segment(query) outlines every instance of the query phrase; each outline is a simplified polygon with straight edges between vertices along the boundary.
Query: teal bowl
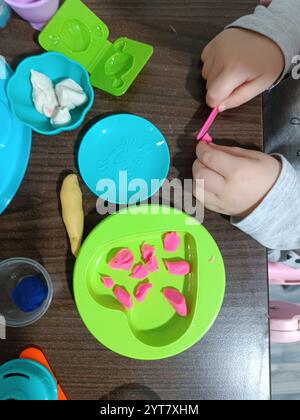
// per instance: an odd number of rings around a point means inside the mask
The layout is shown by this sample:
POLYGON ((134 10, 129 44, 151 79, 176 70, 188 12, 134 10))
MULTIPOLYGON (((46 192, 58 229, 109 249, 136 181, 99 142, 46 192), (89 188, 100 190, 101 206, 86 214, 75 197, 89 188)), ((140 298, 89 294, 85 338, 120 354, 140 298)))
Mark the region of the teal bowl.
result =
POLYGON ((91 85, 88 72, 78 63, 59 53, 50 52, 34 56, 27 58, 20 63, 15 73, 8 82, 7 89, 7 95, 13 112, 18 119, 38 133, 46 135, 56 135, 62 132, 75 130, 81 125, 86 115, 93 105, 94 99, 94 91, 91 85), (56 84, 66 78, 70 78, 77 82, 83 89, 89 98, 87 103, 71 111, 71 119, 70 123, 62 127, 56 127, 52 126, 49 119, 45 117, 36 110, 32 98, 32 88, 30 76, 30 72, 32 69, 45 74, 56 84))

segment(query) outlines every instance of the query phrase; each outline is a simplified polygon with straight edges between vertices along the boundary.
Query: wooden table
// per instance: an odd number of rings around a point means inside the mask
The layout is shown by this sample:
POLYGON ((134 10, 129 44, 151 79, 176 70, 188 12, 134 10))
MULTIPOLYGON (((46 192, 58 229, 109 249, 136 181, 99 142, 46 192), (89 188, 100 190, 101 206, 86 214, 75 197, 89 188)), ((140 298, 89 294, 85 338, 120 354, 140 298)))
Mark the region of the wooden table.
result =
MULTIPOLYGON (((51 274, 55 289, 55 298, 47 315, 34 326, 18 330, 9 329, 7 340, 0 342, 0 363, 16 357, 24 346, 34 344, 43 348, 70 399, 130 398, 135 399, 269 399, 269 358, 266 253, 262 247, 233 227, 222 216, 206 212, 205 224, 219 244, 225 259, 228 283, 225 304, 217 321, 207 336, 190 350, 170 360, 150 362, 127 360, 107 350, 94 339, 82 323, 72 298, 72 275, 74 260, 70 254, 66 235, 59 211, 58 193, 65 170, 75 170, 80 131, 49 138, 34 134, 31 159, 25 179, 13 203, 0 220, 0 259, 18 256, 33 258, 41 262, 51 274)), ((194 159, 194 135, 206 116, 204 83, 200 79, 199 61, 200 53, 205 44, 225 26, 236 18, 253 10, 257 0, 101 0, 84 1, 109 25, 113 39, 123 35, 155 45, 155 53, 152 59, 127 95, 118 99, 96 90, 95 104, 85 124, 109 112, 125 111, 139 114, 152 120, 166 135, 171 149, 173 161, 170 177, 191 177, 191 166, 194 159)), ((218 139, 227 144, 234 142, 262 146, 261 100, 257 99, 237 110, 225 113, 216 123, 213 134, 218 139)), ((25 56, 42 51, 36 42, 36 34, 26 23, 14 17, 7 28, 1 32, 0 51, 14 67, 25 56)), ((87 234, 101 220, 95 209, 95 198, 83 184, 87 234)))

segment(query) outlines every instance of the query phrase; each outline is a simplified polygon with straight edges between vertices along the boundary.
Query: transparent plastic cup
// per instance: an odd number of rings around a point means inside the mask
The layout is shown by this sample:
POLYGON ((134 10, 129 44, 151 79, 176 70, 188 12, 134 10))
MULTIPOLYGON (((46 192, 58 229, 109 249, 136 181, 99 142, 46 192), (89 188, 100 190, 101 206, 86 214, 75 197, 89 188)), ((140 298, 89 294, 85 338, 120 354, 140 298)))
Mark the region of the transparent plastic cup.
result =
POLYGON ((47 311, 52 301, 53 295, 53 287, 51 279, 47 271, 38 263, 33 260, 25 258, 13 258, 0 262, 0 314, 4 319, 7 327, 26 327, 38 321, 47 311), (48 290, 48 294, 41 306, 32 312, 23 312, 16 306, 12 298, 12 292, 24 278, 32 275, 40 277, 45 283, 48 290))

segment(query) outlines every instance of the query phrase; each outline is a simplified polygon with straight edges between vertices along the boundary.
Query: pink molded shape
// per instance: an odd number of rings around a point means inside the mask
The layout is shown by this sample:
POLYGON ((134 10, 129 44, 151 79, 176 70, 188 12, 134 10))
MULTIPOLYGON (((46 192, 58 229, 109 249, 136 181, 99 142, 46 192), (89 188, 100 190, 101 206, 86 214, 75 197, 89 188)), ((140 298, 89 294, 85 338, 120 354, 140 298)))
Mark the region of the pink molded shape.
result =
POLYGON ((291 303, 278 301, 271 301, 270 304, 270 319, 271 339, 273 343, 294 343, 300 341, 300 306, 291 303))
POLYGON ((140 285, 139 285, 136 292, 135 297, 138 302, 143 302, 146 298, 150 290, 153 286, 153 284, 149 283, 144 283, 140 285))
POLYGON ((178 314, 183 317, 185 317, 188 315, 188 311, 187 307, 186 300, 183 294, 178 291, 177 289, 171 288, 167 288, 163 290, 163 293, 166 298, 170 303, 178 314))
POLYGON ((180 237, 177 232, 171 232, 164 235, 164 247, 165 251, 170 252, 176 252, 178 249, 181 243, 181 241, 180 237))
POLYGON ((134 256, 132 252, 128 249, 123 249, 117 253, 112 259, 109 263, 109 266, 113 269, 119 270, 130 271, 131 268, 134 262, 134 256))
POLYGON ((279 263, 269 263, 269 280, 270 284, 275 285, 300 285, 300 269, 295 269, 279 263))
POLYGON ((102 277, 102 281, 104 286, 105 287, 110 289, 114 287, 115 283, 111 277, 102 277))
POLYGON ((183 261, 170 261, 166 260, 165 263, 168 270, 172 275, 180 276, 184 276, 190 273, 191 269, 191 268, 190 264, 186 261, 182 260, 183 261))
POLYGON ((138 279, 142 280, 146 279, 148 275, 148 271, 144 265, 140 264, 135 266, 132 273, 130 277, 134 279, 138 279))
POLYGON ((142 246, 142 252, 143 260, 145 261, 147 270, 152 273, 157 272, 159 268, 158 261, 155 255, 156 251, 156 248, 153 246, 151 246, 146 243, 145 242, 142 246))
POLYGON ((159 269, 159 265, 157 257, 154 255, 147 260, 146 266, 149 272, 153 273, 158 271, 159 269))
POLYGON ((154 246, 151 246, 146 243, 143 243, 142 248, 142 252, 143 260, 146 262, 155 254, 156 250, 154 246))
POLYGON ((117 300, 127 309, 132 309, 133 305, 133 303, 131 295, 123 288, 119 286, 117 286, 114 290, 114 294, 117 300))

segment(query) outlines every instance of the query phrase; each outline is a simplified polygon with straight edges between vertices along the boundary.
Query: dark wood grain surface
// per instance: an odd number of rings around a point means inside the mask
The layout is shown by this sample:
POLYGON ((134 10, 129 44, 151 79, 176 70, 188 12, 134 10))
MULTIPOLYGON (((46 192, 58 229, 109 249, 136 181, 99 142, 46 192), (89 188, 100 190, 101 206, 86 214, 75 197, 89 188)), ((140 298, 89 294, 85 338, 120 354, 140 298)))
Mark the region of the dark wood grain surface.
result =
MULTIPOLYGON (((227 290, 224 306, 216 323, 204 339, 185 353, 165 361, 144 362, 125 359, 107 350, 94 339, 83 325, 75 306, 72 295, 72 275, 74 260, 71 256, 65 231, 59 212, 58 191, 62 177, 66 170, 76 170, 76 157, 81 135, 81 130, 49 138, 34 134, 30 164, 24 181, 13 203, 0 219, 0 259, 18 256, 33 258, 42 263, 51 274, 55 289, 54 301, 46 316, 34 326, 17 330, 9 330, 7 340, 0 342, 0 364, 17 356, 24 347, 33 344, 43 348, 70 399, 130 398, 135 399, 269 399, 269 356, 266 252, 262 247, 233 227, 222 216, 206 212, 205 225, 216 239, 223 253, 227 272, 227 290)), ((205 105, 205 89, 200 77, 199 56, 204 45, 225 26, 236 18, 253 10, 257 0, 90 0, 85 2, 109 25, 112 40, 123 35, 149 43, 155 46, 155 54, 128 94, 116 99, 97 90, 95 104, 84 124, 88 124, 106 113, 118 111, 136 113, 152 120, 166 135, 171 150, 173 163, 170 176, 191 177, 191 165, 194 159, 194 134, 203 122, 208 111, 205 105)), ((218 119, 213 131, 215 138, 226 144, 234 144, 262 146, 261 100, 257 99, 242 107, 226 113, 218 119)), ((7 28, 0 32, 0 52, 14 68, 23 57, 40 51, 34 31, 24 22, 15 16, 7 28)), ((86 218, 86 234, 101 220, 95 209, 96 199, 82 183, 86 218)))

